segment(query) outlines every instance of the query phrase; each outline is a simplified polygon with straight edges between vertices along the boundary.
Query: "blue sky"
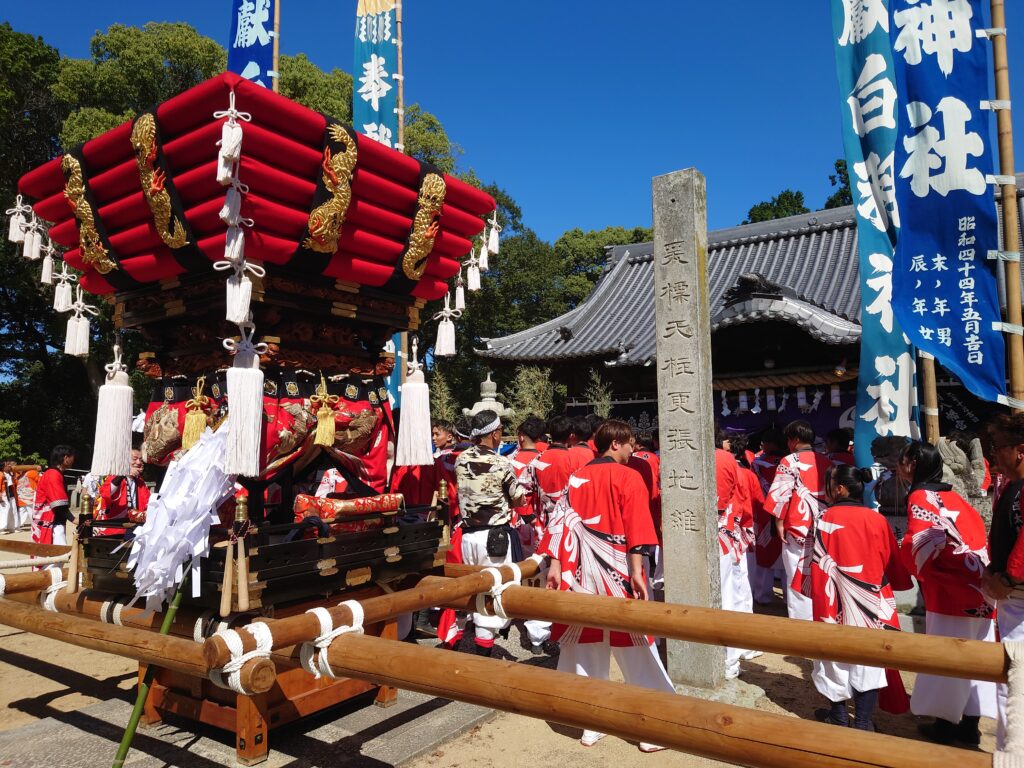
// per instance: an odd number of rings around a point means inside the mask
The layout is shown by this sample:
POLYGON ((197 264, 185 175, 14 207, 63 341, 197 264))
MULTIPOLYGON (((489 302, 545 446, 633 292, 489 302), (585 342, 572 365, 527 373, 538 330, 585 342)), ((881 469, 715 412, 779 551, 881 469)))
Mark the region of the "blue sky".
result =
MULTIPOLYGON (((842 152, 829 3, 824 0, 657 0, 631 3, 602 0, 518 0, 501 3, 484 0, 404 0, 406 98, 439 115, 451 138, 466 150, 460 163, 506 188, 523 208, 525 223, 550 241, 569 228, 651 225, 650 177, 694 165, 707 176, 710 229, 739 224, 751 205, 787 187, 804 191, 809 208, 819 207, 831 191, 827 175, 842 152)), ((4 3, 0 16, 18 30, 41 35, 65 55, 87 57, 90 35, 116 22, 184 21, 224 44, 228 38, 231 8, 230 0, 180 0, 158 3, 51 0, 45 3, 4 3)), ((351 71, 355 0, 282 0, 282 52, 304 52, 321 67, 351 71)), ((1006 6, 1014 103, 1024 105, 1024 3, 1010 1, 1006 6)), ((1024 155, 1024 113, 1018 111, 1015 139, 1018 158, 1024 155)))

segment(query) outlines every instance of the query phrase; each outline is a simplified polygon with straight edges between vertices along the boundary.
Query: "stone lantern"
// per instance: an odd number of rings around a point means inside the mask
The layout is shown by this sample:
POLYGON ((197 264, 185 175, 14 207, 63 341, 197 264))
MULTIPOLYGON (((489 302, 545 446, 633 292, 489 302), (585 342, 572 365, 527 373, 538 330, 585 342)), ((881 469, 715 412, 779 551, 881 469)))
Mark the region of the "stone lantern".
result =
POLYGON ((475 403, 471 408, 463 408, 463 415, 472 416, 484 410, 493 410, 501 419, 508 419, 514 417, 514 409, 506 408, 497 398, 497 385, 492 381, 490 372, 488 372, 486 380, 480 384, 480 400, 475 403))

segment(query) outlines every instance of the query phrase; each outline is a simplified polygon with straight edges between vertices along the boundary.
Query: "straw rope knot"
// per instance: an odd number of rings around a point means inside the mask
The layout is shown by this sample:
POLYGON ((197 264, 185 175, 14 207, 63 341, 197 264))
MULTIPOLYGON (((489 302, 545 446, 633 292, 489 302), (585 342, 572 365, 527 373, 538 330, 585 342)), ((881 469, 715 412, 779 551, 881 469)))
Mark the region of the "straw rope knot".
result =
POLYGON ((336 676, 331 667, 328 656, 329 647, 333 641, 342 635, 352 633, 363 634, 364 611, 360 603, 350 599, 338 605, 348 607, 352 614, 352 624, 334 627, 330 611, 322 607, 312 608, 306 612, 311 613, 318 619, 320 626, 320 635, 312 641, 303 643, 300 650, 300 664, 317 679, 323 676, 336 680, 336 676))
POLYGON ((232 629, 225 629, 215 634, 223 639, 231 654, 231 660, 221 668, 210 670, 210 680, 219 687, 228 689, 243 695, 251 695, 253 691, 247 691, 241 684, 240 675, 242 667, 249 661, 253 659, 270 657, 273 644, 273 636, 269 626, 261 621, 245 625, 242 630, 248 631, 256 641, 256 649, 245 654, 240 633, 232 629))

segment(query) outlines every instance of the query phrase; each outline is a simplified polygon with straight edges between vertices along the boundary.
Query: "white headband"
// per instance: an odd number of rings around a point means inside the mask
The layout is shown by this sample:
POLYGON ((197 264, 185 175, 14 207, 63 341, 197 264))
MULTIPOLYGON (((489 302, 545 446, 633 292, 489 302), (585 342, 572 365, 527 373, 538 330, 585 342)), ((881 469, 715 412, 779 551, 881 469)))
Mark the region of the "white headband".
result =
POLYGON ((500 417, 496 417, 491 423, 480 429, 475 428, 472 430, 471 437, 481 437, 490 434, 501 427, 500 417))

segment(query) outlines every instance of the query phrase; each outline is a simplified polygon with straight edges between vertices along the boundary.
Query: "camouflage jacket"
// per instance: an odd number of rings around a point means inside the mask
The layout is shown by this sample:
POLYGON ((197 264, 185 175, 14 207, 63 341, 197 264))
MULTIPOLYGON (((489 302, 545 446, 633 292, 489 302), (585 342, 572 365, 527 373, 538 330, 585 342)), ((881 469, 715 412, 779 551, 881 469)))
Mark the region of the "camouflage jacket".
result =
POLYGON ((459 502, 463 523, 468 526, 502 525, 510 521, 512 507, 523 504, 526 494, 517 480, 510 460, 483 446, 474 445, 461 453, 455 464, 455 471, 459 502))

